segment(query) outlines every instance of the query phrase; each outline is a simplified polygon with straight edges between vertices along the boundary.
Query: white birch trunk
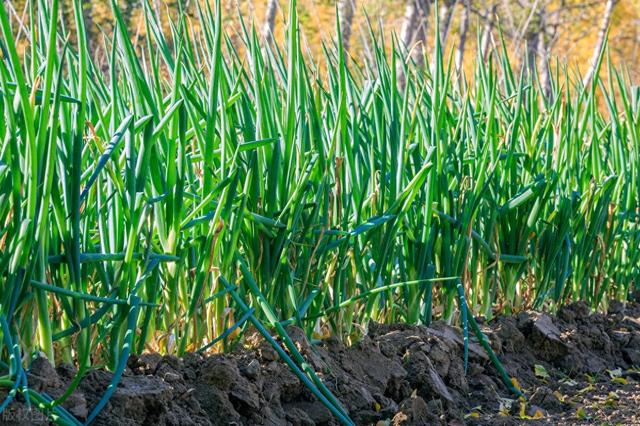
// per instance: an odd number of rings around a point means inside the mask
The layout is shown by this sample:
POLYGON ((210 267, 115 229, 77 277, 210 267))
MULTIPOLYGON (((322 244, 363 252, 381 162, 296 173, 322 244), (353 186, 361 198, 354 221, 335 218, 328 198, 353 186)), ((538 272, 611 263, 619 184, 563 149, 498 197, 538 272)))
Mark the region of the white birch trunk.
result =
POLYGON ((593 78, 597 67, 599 57, 603 48, 607 34, 608 29, 614 7, 617 2, 616 0, 607 0, 605 6, 604 12, 599 30, 598 39, 594 49, 589 68, 583 79, 584 86, 588 86, 593 78))
MULTIPOLYGON (((411 56, 417 66, 421 68, 424 64, 424 55, 423 51, 426 39, 426 29, 429 4, 428 0, 408 0, 406 5, 405 14, 401 31, 401 48, 406 50, 411 56)), ((398 64, 397 69, 397 73, 398 83, 401 88, 404 88, 406 77, 403 72, 402 64, 398 64)))
POLYGON ((550 54, 547 42, 547 23, 546 10, 543 6, 540 13, 540 33, 538 41, 538 61, 539 63, 538 67, 540 78, 540 84, 543 95, 547 100, 551 95, 551 80, 549 62, 550 54))
POLYGON ((492 34, 495 18, 497 8, 497 4, 494 3, 488 13, 481 41, 481 52, 483 59, 486 59, 489 50, 489 46, 491 42, 492 34))
POLYGON ((440 25, 440 35, 441 45, 444 47, 446 44, 450 27, 452 17, 456 4, 456 0, 443 0, 440 7, 439 15, 440 25))

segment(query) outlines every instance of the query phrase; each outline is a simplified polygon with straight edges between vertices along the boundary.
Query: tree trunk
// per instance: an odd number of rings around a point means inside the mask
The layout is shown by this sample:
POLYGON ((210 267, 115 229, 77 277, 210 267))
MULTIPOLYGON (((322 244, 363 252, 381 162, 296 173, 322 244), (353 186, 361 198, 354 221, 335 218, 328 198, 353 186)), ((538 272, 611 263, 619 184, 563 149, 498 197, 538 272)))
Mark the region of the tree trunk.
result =
POLYGON ((414 41, 415 46, 412 52, 412 56, 414 61, 418 67, 424 66, 424 51, 426 47, 427 33, 427 22, 429 11, 429 4, 427 0, 419 0, 418 21, 414 41))
POLYGON ((540 30, 537 22, 529 26, 526 32, 525 37, 526 48, 525 65, 527 70, 527 74, 531 81, 535 81, 536 75, 536 66, 539 52, 538 51, 540 43, 540 30))
POLYGON ((591 82, 595 74, 599 58, 605 42, 609 25, 614 7, 618 0, 607 0, 599 31, 597 43, 596 43, 590 63, 590 67, 584 77, 583 82, 584 86, 588 86, 591 82))
POLYGON ((95 49, 93 37, 95 28, 95 25, 93 21, 93 2, 89 1, 82 5, 83 13, 83 17, 87 31, 86 37, 87 41, 87 47, 89 52, 91 52, 95 60, 95 49))
POLYGON ((355 0, 340 0, 338 7, 338 15, 340 22, 341 38, 343 46, 345 51, 348 51, 350 46, 350 40, 352 32, 352 26, 354 15, 355 4, 355 0))
POLYGON ((415 31, 417 20, 418 11, 415 0, 407 0, 407 4, 405 10, 405 14, 401 28, 400 39, 403 45, 403 47, 408 49, 412 42, 415 31))
POLYGON ((455 61, 456 69, 459 71, 463 68, 465 48, 468 30, 469 26, 470 10, 470 0, 463 0, 460 20, 459 41, 456 52, 455 57, 455 61))
POLYGON ((273 39, 273 33, 275 25, 275 22, 278 5, 278 0, 268 0, 266 11, 264 24, 262 32, 263 36, 267 43, 271 43, 273 39))
POLYGON ((484 60, 488 56, 489 45, 491 41, 492 34, 495 18, 497 8, 497 4, 493 3, 491 7, 487 14, 485 25, 481 41, 481 53, 484 60))
POLYGON ((158 20, 160 20, 161 14, 159 0, 153 0, 153 2, 152 6, 158 20))
POLYGON ((549 62, 549 48, 547 42, 547 20, 545 7, 543 6, 540 11, 539 19, 540 33, 538 41, 538 60, 539 64, 538 68, 540 77, 540 82, 542 93, 545 99, 548 99, 551 95, 551 80, 549 62))
POLYGON ((429 5, 428 0, 408 0, 406 6, 404 19, 401 31, 401 41, 405 48, 412 52, 413 57, 419 65, 423 65, 423 56, 422 52, 426 39, 426 28, 429 5), (419 50, 419 54, 415 53, 419 50))
MULTIPOLYGON (((411 56, 417 67, 422 67, 424 64, 424 47, 426 39, 426 29, 429 4, 429 0, 408 0, 406 6, 404 19, 401 31, 401 49, 406 49, 411 56)), ((397 65, 397 75, 398 85, 403 89, 406 83, 406 77, 404 74, 402 63, 397 65)))
POLYGON ((440 34, 441 46, 445 47, 450 27, 452 15, 456 4, 456 0, 443 0, 440 7, 439 15, 440 25, 440 34))

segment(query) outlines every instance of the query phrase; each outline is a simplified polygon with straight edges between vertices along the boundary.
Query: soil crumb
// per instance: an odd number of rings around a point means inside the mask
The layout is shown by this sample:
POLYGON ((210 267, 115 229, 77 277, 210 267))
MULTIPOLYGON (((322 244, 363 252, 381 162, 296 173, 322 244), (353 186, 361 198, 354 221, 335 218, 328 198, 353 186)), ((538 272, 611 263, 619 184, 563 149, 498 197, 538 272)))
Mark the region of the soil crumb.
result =
MULTIPOLYGON (((299 349, 327 386, 342 403, 356 424, 381 426, 438 425, 517 425, 640 424, 640 304, 611 302, 608 314, 591 314, 586 304, 578 303, 562 308, 556 316, 530 311, 482 322, 481 326, 508 372, 528 398, 526 402, 516 400, 501 382, 488 357, 475 340, 471 340, 467 372, 463 362, 463 341, 459 329, 437 321, 428 327, 420 326, 370 324, 367 335, 357 344, 348 348, 332 337, 316 345, 309 342, 299 328, 291 327, 287 330, 299 349)), ((113 396, 93 425, 280 425, 305 426, 338 424, 331 414, 301 383, 266 342, 255 338, 254 349, 222 355, 204 356, 189 354, 182 358, 149 354, 131 357, 123 378, 113 396)), ((92 370, 82 381, 79 387, 64 404, 65 408, 83 422, 109 385, 112 375, 104 370, 92 370)), ((76 370, 67 364, 54 368, 44 359, 36 359, 28 374, 29 387, 54 397, 61 396, 76 370)), ((47 424, 47 420, 37 413, 29 412, 21 398, 0 415, 0 425, 47 424)))

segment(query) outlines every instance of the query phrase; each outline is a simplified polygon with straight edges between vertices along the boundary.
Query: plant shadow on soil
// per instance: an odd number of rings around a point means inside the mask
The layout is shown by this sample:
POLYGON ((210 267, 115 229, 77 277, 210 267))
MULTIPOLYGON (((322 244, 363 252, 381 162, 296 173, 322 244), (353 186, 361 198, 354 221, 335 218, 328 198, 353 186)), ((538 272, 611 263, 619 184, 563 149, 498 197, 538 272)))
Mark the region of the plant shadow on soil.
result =
MULTIPOLYGON (((312 346, 299 328, 289 327, 288 332, 303 355, 345 407, 357 425, 558 424, 640 424, 637 415, 640 404, 640 370, 634 367, 640 366, 640 304, 611 302, 608 314, 590 314, 586 304, 578 303, 561 308, 556 317, 536 312, 523 312, 513 316, 502 316, 481 326, 510 376, 516 377, 528 399, 525 405, 512 399, 482 348, 475 341, 470 343, 468 372, 464 371, 462 338, 459 330, 439 322, 424 326, 370 324, 368 334, 357 344, 348 348, 333 338, 312 346)), ((276 352, 263 340, 253 337, 247 339, 254 349, 222 355, 204 356, 189 354, 181 359, 152 353, 130 358, 127 369, 115 393, 94 424, 103 425, 333 425, 338 423, 278 358, 276 352)), ((112 377, 111 372, 93 369, 63 406, 82 421, 105 391, 112 377)), ((42 357, 33 362, 28 378, 30 387, 54 397, 60 396, 75 373, 74 367, 62 365, 55 369, 42 357)), ((18 399, 0 418, 0 424, 45 424, 46 420, 26 411, 23 400, 18 399)))

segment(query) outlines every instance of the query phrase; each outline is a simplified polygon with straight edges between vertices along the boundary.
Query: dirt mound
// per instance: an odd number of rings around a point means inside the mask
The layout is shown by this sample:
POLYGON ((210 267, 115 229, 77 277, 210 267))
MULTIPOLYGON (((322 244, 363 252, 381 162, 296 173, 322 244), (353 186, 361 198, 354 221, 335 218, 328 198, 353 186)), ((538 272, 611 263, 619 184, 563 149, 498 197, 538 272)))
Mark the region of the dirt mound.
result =
MULTIPOLYGON (((320 345, 311 345, 300 329, 291 326, 288 331, 302 354, 359 425, 516 424, 534 419, 537 424, 581 424, 593 420, 629 424, 634 421, 640 397, 640 357, 640 304, 623 304, 613 302, 608 315, 590 314, 586 304, 575 304, 561 309, 556 317, 536 312, 524 312, 480 325, 511 376, 515 377, 528 398, 526 403, 514 400, 503 385, 485 353, 473 339, 470 344, 468 371, 463 365, 463 343, 459 329, 437 322, 428 327, 419 326, 370 324, 368 333, 360 343, 348 348, 335 339, 327 339, 320 345)), ((101 425, 333 425, 338 423, 278 358, 275 352, 266 342, 258 341, 254 350, 205 357, 190 354, 181 359, 150 354, 131 358, 120 385, 95 423, 101 425)), ((90 372, 64 406, 79 419, 84 420, 109 385, 112 374, 101 369, 90 372)), ((76 371, 70 366, 61 366, 54 370, 44 359, 37 359, 29 371, 29 386, 53 397, 60 396, 76 371)), ((1 424, 25 424, 44 423, 42 418, 27 415, 23 404, 19 401, 0 417, 1 424)))

